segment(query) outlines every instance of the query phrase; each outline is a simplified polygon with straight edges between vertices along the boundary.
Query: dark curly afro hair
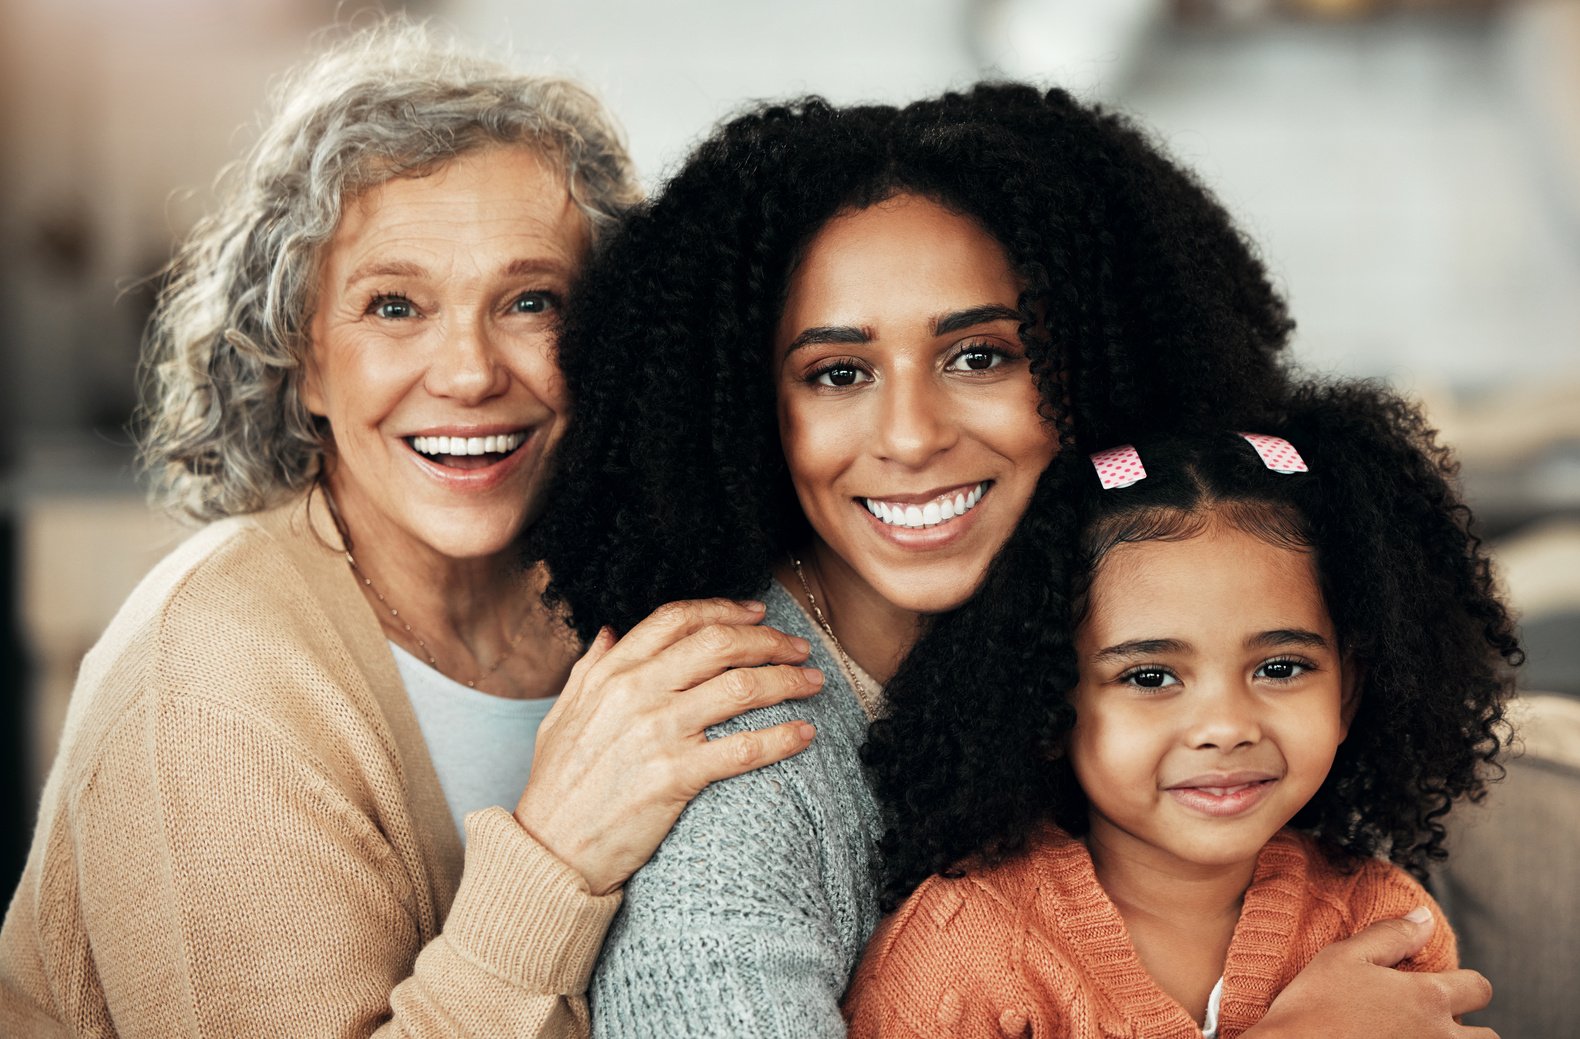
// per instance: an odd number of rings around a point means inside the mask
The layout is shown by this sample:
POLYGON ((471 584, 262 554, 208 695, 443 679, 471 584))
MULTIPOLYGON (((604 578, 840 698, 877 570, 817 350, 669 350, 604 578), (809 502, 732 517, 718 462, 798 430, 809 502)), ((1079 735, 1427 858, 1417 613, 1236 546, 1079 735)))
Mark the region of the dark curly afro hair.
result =
POLYGON ((548 562, 554 578, 549 601, 567 605, 584 639, 605 623, 622 632, 663 602, 686 597, 759 595, 776 563, 810 536, 781 454, 768 358, 790 275, 808 241, 833 215, 911 192, 975 219, 1003 245, 1024 286, 1022 335, 1050 418, 1066 447, 1098 444, 1123 429, 1192 427, 1253 416, 1287 381, 1278 356, 1293 326, 1256 255, 1209 193, 1123 118, 1079 103, 1065 93, 1014 85, 985 85, 901 107, 834 107, 817 98, 762 107, 729 122, 701 145, 655 200, 639 208, 584 273, 568 311, 559 354, 575 416, 561 448, 550 508, 528 536, 528 552, 548 562))
POLYGON ((1048 820, 1077 835, 1087 829, 1087 802, 1061 752, 1076 715, 1067 698, 1079 675, 1074 643, 1091 580, 1105 552, 1123 542, 1190 537, 1215 516, 1274 543, 1312 550, 1340 647, 1358 665, 1358 710, 1324 785, 1290 824, 1319 838, 1339 862, 1381 854, 1417 873, 1445 854, 1443 817, 1457 799, 1480 800, 1507 740, 1504 706, 1521 653, 1466 508, 1456 495, 1454 463, 1415 407, 1371 383, 1295 386, 1279 417, 1251 431, 1280 435, 1296 446, 1311 471, 1293 476, 1270 473, 1244 439, 1231 432, 1132 437, 1148 476, 1127 489, 1103 491, 1086 456, 1068 451, 1046 470, 1027 513, 970 602, 934 621, 886 687, 887 717, 874 724, 864 754, 886 817, 884 904, 891 909, 930 874, 1002 861, 1048 820))

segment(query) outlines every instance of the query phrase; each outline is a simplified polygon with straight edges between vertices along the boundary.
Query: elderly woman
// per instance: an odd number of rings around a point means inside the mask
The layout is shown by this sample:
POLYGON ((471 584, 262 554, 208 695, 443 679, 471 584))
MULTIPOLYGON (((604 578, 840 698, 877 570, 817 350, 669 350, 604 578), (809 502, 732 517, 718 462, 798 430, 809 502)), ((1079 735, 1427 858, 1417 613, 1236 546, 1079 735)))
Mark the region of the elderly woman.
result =
POLYGON ((85 662, 25 873, 0 935, 0 1035, 527 1035, 586 1030, 585 981, 625 880, 702 786, 805 748, 811 727, 795 722, 710 742, 703 730, 743 708, 816 692, 822 676, 800 666, 809 644, 761 625, 762 603, 721 600, 675 604, 582 652, 542 600, 543 572, 523 565, 513 544, 543 506, 547 461, 566 428, 566 402, 553 358, 560 309, 591 246, 638 196, 626 156, 598 103, 568 82, 518 75, 446 50, 415 30, 378 29, 327 56, 291 83, 220 215, 197 231, 179 260, 150 337, 146 455, 165 501, 211 523, 148 575, 85 662))

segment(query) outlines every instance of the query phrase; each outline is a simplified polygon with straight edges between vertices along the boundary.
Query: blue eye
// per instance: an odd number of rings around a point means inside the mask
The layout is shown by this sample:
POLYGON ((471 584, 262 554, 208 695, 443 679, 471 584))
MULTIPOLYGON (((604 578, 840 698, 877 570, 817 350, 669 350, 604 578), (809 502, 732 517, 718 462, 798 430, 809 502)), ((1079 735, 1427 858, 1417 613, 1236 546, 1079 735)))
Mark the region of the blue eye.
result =
POLYGON ((553 293, 535 291, 522 293, 513 301, 511 308, 514 312, 534 314, 545 313, 557 308, 559 300, 553 293))
POLYGON ((401 320, 416 316, 416 308, 409 299, 398 294, 379 294, 371 300, 367 312, 381 318, 393 320, 401 320))

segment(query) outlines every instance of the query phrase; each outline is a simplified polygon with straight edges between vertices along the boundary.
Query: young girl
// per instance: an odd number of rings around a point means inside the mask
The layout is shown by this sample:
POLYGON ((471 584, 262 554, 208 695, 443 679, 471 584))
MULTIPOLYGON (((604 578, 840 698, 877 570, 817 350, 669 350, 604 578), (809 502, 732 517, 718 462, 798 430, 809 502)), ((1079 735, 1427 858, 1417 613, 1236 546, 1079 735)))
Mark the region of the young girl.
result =
POLYGON ((1443 856, 1443 816, 1457 798, 1479 799, 1504 740, 1503 704, 1519 651, 1464 509, 1450 486, 1454 468, 1415 410, 1369 385, 1300 390, 1276 429, 1141 441, 1085 458, 1070 452, 1050 469, 1027 515, 974 600, 932 627, 888 687, 890 716, 874 726, 867 754, 888 816, 884 846, 890 907, 914 889, 870 945, 844 1006, 854 1036, 1235 1036, 1262 1018, 1282 988, 1325 946, 1383 918, 1424 910, 1437 919, 1431 942, 1404 967, 1440 971, 1457 966, 1454 939, 1438 908, 1410 873, 1443 856), (1072 577, 1031 590, 1031 568, 1072 577))

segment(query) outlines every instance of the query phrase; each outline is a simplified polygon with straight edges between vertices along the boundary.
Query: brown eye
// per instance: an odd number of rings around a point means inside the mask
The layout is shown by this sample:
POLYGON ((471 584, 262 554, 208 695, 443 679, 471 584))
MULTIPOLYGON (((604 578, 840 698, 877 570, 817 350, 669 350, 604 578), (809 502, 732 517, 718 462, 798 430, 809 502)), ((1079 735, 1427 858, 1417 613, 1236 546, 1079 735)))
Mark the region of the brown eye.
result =
POLYGON ((1178 680, 1171 672, 1159 667, 1143 667, 1131 671, 1122 676, 1121 681, 1127 684, 1144 689, 1160 689, 1170 685, 1177 684, 1178 680))
POLYGON ((808 381, 814 384, 834 388, 849 388, 870 380, 871 375, 853 363, 843 361, 837 361, 819 368, 808 377, 808 381))
POLYGON ((1296 660, 1280 659, 1266 662, 1257 668, 1257 675, 1275 682, 1285 682, 1290 681, 1312 669, 1311 665, 1296 660))
POLYGON ((948 366, 950 370, 979 372, 991 370, 1012 358, 1004 351, 985 343, 967 344, 950 359, 948 366))

